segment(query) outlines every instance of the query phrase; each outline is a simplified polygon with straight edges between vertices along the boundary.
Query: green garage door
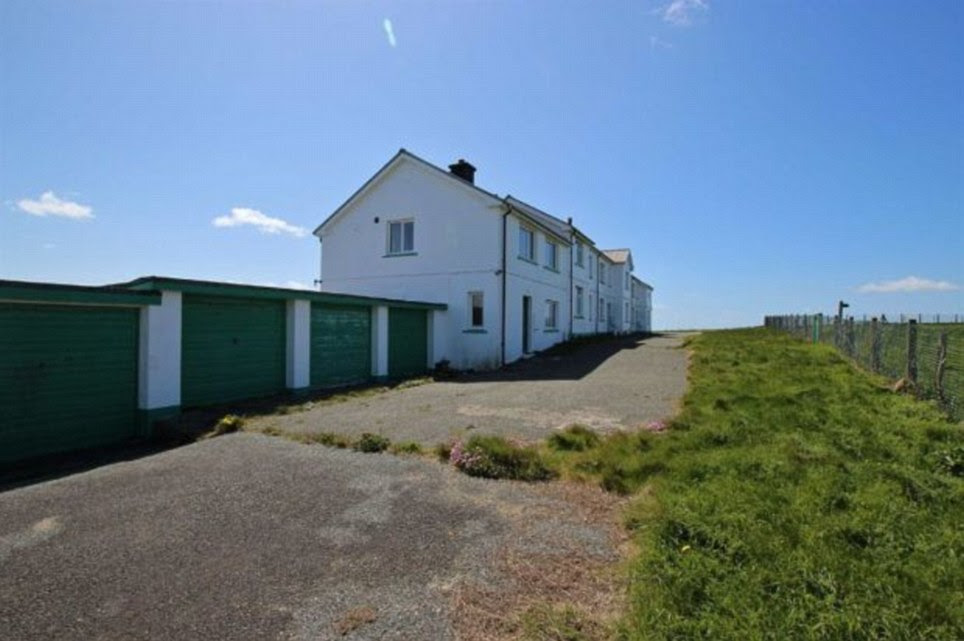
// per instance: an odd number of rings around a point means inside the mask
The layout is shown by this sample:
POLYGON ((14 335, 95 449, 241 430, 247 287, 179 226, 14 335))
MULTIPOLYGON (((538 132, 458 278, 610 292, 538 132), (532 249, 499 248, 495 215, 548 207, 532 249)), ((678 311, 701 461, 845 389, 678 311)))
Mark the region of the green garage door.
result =
POLYGON ((423 373, 427 368, 427 313, 423 310, 389 308, 389 376, 394 378, 423 373))
POLYGON ((366 306, 354 306, 313 303, 311 310, 311 385, 317 387, 333 386, 364 382, 370 378, 372 366, 371 357, 371 309, 366 306))
POLYGON ((182 406, 193 406, 213 404, 270 395, 285 390, 286 350, 286 310, 284 301, 184 295, 182 312, 182 406))
POLYGON ((136 430, 138 329, 138 310, 133 308, 0 304, 0 463, 32 456, 114 443, 132 437, 136 430))

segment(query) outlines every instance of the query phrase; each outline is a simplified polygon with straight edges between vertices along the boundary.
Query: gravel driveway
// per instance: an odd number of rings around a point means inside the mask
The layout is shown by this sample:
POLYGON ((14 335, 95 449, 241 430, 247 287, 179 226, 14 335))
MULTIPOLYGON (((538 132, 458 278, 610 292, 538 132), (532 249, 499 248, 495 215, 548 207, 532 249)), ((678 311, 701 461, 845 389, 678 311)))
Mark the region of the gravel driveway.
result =
POLYGON ((471 479, 442 464, 423 459, 357 453, 252 434, 235 434, 75 475, 0 493, 0 639, 39 639, 490 639, 516 634, 519 614, 538 601, 575 601, 579 607, 603 612, 619 608, 622 591, 610 568, 620 557, 619 500, 593 488, 557 483, 532 485, 471 479))
POLYGON ((687 359, 682 334, 668 334, 644 339, 624 338, 590 344, 563 355, 537 356, 496 373, 469 375, 452 382, 436 382, 338 402, 295 406, 290 413, 261 416, 248 421, 252 429, 272 428, 290 432, 333 432, 356 436, 364 432, 382 433, 393 441, 414 441, 431 446, 473 430, 528 440, 544 439, 550 432, 578 422, 603 431, 631 428, 673 415, 685 390, 687 359))

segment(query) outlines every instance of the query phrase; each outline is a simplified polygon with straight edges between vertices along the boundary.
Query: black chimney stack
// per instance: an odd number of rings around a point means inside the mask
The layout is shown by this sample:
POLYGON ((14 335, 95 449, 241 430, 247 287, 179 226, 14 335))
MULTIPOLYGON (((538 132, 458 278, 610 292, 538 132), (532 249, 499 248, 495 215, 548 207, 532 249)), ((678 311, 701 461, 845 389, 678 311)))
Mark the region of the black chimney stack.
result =
POLYGON ((459 159, 457 163, 449 165, 450 173, 470 183, 474 184, 474 177, 476 170, 474 166, 463 159, 459 159))

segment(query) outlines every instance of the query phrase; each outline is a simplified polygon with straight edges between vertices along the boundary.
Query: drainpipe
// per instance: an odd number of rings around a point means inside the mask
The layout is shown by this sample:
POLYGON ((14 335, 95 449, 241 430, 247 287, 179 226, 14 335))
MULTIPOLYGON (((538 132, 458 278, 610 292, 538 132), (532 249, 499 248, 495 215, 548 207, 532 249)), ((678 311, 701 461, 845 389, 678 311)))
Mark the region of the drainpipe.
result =
POLYGON ((600 261, 594 258, 593 260, 596 260, 596 303, 597 308, 595 311, 595 324, 594 322, 595 333, 599 333, 600 310, 604 307, 600 303, 600 261))
POLYGON ((569 304, 569 316, 570 320, 569 329, 569 338, 573 337, 574 315, 573 311, 574 283, 574 279, 573 275, 574 269, 574 234, 572 230, 572 219, 571 216, 568 220, 570 228, 570 245, 569 249, 570 255, 569 292, 568 291, 569 304))
POLYGON ((507 217, 511 210, 510 206, 506 204, 506 210, 502 216, 502 242, 501 265, 501 342, 500 346, 501 354, 501 366, 505 366, 506 360, 506 301, 507 295, 506 291, 507 243, 507 217))

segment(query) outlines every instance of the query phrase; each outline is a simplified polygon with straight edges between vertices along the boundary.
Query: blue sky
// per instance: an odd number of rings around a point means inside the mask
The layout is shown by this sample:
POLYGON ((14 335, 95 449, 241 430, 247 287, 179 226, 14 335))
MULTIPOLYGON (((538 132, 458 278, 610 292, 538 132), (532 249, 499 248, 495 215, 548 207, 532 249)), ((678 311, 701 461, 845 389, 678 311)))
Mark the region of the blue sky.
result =
POLYGON ((152 274, 261 283, 310 285, 318 275, 319 248, 310 231, 402 146, 439 166, 463 156, 477 166, 479 186, 502 194, 511 193, 563 218, 570 215, 601 247, 632 247, 638 275, 654 285, 656 327, 709 327, 759 324, 762 314, 783 311, 831 311, 838 298, 847 299, 856 313, 964 312, 964 29, 963 3, 666 0, 662 2, 179 2, 2 1, 0 9, 0 278, 99 284, 152 274))

